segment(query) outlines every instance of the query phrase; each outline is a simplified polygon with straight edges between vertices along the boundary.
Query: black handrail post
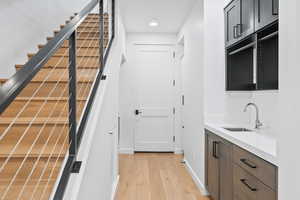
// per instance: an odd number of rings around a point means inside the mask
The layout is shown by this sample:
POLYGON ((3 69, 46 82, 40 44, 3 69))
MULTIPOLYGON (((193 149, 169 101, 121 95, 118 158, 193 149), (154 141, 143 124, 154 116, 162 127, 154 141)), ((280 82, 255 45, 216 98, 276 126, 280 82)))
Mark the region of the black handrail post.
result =
POLYGON ((76 29, 72 34, 69 39, 69 141, 70 145, 69 150, 69 155, 73 157, 76 161, 77 149, 77 138, 76 133, 77 129, 76 114, 76 100, 77 96, 76 95, 76 86, 77 82, 76 71, 76 29))
POLYGON ((112 33, 112 41, 114 39, 115 35, 115 0, 111 0, 112 2, 112 20, 111 18, 112 22, 112 31, 111 29, 112 33))
POLYGON ((103 9, 104 4, 103 0, 100 0, 99 3, 99 58, 100 72, 101 76, 103 72, 103 67, 104 61, 103 63, 104 53, 104 7, 103 9))

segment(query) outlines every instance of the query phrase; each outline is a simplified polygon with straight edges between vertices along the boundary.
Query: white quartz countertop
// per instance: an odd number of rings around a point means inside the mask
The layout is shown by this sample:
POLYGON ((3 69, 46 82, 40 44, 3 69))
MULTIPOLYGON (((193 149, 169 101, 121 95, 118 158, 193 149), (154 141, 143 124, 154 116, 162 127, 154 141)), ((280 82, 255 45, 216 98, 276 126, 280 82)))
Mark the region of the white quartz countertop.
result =
POLYGON ((224 128, 224 127, 228 128, 241 127, 249 128, 248 127, 242 126, 237 126, 225 124, 220 124, 222 123, 217 124, 209 122, 205 122, 205 128, 210 131, 217 135, 242 148, 275 165, 278 166, 277 153, 277 143, 276 139, 265 135, 263 133, 255 132, 256 131, 250 132, 232 132, 225 129, 224 128))

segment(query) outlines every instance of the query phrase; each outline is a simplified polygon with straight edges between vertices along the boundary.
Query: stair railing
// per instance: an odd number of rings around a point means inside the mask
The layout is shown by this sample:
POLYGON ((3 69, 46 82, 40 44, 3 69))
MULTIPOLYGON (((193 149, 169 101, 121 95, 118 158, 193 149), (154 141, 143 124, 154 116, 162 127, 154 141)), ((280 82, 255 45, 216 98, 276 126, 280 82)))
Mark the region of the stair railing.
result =
MULTIPOLYGON (((86 126, 87 122, 95 97, 96 93, 101 81, 107 79, 103 73, 115 35, 115 0, 108 0, 107 4, 110 8, 104 8, 104 0, 92 0, 84 9, 77 14, 42 48, 18 71, 0 87, 0 117, 32 81, 41 70, 57 52, 63 46, 68 42, 68 52, 60 58, 68 57, 68 70, 66 70, 68 74, 67 86, 59 96, 59 100, 64 99, 64 94, 67 93, 67 102, 55 122, 51 121, 55 126, 47 140, 49 143, 51 134, 54 134, 60 123, 65 124, 59 119, 64 109, 68 110, 68 124, 62 128, 61 132, 68 131, 68 137, 64 138, 59 137, 54 146, 59 146, 59 141, 63 140, 65 145, 59 148, 58 159, 65 147, 69 149, 66 157, 60 179, 54 192, 53 199, 58 200, 63 199, 64 193, 71 173, 78 173, 82 162, 77 160, 77 154, 86 126), (81 34, 92 35, 99 43, 99 51, 89 60, 86 61, 77 54, 84 52, 84 56, 90 56, 88 51, 94 44, 93 39, 89 42, 85 52, 77 46, 81 33, 76 32, 78 28, 84 21, 98 6, 99 8, 99 26, 85 25, 95 29, 99 28, 99 33, 83 33, 81 34), (96 74, 91 70, 84 74, 89 77, 93 77, 91 89, 79 75, 78 77, 79 66, 85 62, 90 64, 96 56, 99 62, 94 61, 100 66, 96 74), (109 17, 109 38, 105 35, 107 27, 105 17, 109 17), (89 94, 85 102, 81 104, 80 94, 89 94), (79 87, 80 83, 83 86, 79 87)), ((28 131, 36 121, 45 103, 51 101, 51 95, 57 92, 55 90, 62 81, 66 74, 62 74, 51 90, 32 121, 30 121, 23 134, 12 148, 8 155, 0 165, 0 175, 10 161, 11 157, 15 152, 28 131)), ((20 166, 12 177, 4 191, 0 191, 0 199, 7 199, 10 191, 19 172, 23 170, 21 168, 26 161, 22 161, 20 166)), ((41 156, 42 155, 38 155, 28 175, 24 180, 24 184, 18 194, 14 194, 16 199, 22 199, 27 185, 41 156)), ((10 131, 16 122, 18 117, 22 116, 28 105, 26 102, 21 110, 8 126, 0 135, 0 141, 8 135, 13 133, 10 131)), ((49 115, 27 152, 24 160, 28 159, 27 153, 31 152, 46 126, 46 122, 50 122, 53 111, 49 115)), ((39 189, 40 185, 37 185, 43 180, 43 176, 47 171, 46 166, 42 171, 38 180, 29 199, 35 199, 39 189)), ((46 80, 50 80, 52 75, 52 70, 34 91, 32 97, 39 93, 46 80)), ((40 199, 48 198, 44 194, 46 190, 42 190, 40 199)), ((46 144, 38 151, 42 154, 46 148, 46 144)), ((49 161, 53 158, 50 156, 45 165, 48 165, 49 161)), ((61 59, 54 68, 63 62, 61 59)), ((81 43, 86 43, 87 39, 83 39, 81 43)), ((50 155, 57 149, 53 149, 50 155)), ((48 187, 48 181, 44 187, 48 187)), ((53 171, 49 172, 52 176, 53 171)), ((30 96, 29 102, 32 100, 30 96)))

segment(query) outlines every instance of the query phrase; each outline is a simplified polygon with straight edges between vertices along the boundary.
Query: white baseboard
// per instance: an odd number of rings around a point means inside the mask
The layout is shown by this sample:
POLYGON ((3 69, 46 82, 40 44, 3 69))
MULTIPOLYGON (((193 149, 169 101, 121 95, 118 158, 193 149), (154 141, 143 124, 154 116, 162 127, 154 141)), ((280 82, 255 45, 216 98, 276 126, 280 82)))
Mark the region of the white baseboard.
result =
POLYGON ((183 149, 177 148, 176 147, 174 153, 177 154, 183 154, 183 149))
POLYGON ((192 168, 188 161, 185 158, 184 160, 186 168, 192 177, 197 186, 200 191, 202 195, 207 196, 209 195, 208 191, 207 191, 205 186, 199 178, 195 172, 192 168))
POLYGON ((119 148, 119 154, 134 154, 134 149, 130 148, 119 148))
POLYGON ((118 175, 113 184, 111 198, 111 200, 114 200, 117 192, 119 182, 120 176, 118 175))

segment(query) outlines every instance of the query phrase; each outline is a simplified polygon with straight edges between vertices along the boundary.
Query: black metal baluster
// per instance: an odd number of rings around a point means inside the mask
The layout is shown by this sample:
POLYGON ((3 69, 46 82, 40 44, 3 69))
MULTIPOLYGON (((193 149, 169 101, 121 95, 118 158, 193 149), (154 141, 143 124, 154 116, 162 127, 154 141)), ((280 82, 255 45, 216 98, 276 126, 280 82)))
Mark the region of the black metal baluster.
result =
POLYGON ((103 5, 104 7, 103 0, 100 0, 99 5, 99 58, 100 72, 101 76, 103 72, 103 71, 104 67, 103 69, 104 48, 104 10, 103 5))
POLYGON ((77 50, 76 43, 76 29, 72 34, 69 39, 69 140, 70 144, 69 151, 69 155, 72 159, 73 163, 71 167, 71 172, 74 173, 79 173, 82 161, 77 161, 78 142, 77 133, 77 123, 76 119, 77 103, 77 90, 76 86, 77 82, 76 71, 76 48, 77 50))
POLYGON ((76 71, 76 32, 75 30, 71 36, 70 35, 69 42, 69 143, 70 141, 69 154, 70 156, 74 156, 76 159, 77 151, 77 143, 76 130, 77 126, 76 117, 76 86, 77 82, 76 71))

